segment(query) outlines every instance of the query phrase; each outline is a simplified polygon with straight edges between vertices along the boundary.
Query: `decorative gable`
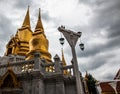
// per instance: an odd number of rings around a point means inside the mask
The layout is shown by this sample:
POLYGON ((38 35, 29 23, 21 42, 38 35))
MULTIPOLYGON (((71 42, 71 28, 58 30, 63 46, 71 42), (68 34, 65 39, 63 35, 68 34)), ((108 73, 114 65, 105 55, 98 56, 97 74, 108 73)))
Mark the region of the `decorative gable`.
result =
POLYGON ((12 70, 11 69, 7 69, 9 70, 1 77, 0 84, 0 88, 19 88, 20 87, 20 83, 18 81, 16 76, 12 70))

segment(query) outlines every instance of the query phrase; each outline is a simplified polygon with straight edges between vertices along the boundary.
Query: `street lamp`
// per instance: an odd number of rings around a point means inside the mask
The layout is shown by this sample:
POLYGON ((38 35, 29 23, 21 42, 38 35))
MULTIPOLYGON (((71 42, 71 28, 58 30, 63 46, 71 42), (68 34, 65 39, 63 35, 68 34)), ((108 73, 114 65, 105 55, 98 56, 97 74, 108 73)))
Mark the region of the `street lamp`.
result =
POLYGON ((115 94, 119 94, 118 93, 116 89, 117 85, 117 81, 112 82, 108 83, 114 90, 115 92, 115 94))
POLYGON ((64 43, 64 38, 61 37, 59 40, 61 45, 65 44, 64 43))
POLYGON ((81 50, 83 51, 84 49, 84 44, 82 43, 79 44, 81 50))
MULTIPOLYGON (((81 32, 77 32, 77 33, 70 30, 65 29, 65 27, 63 26, 59 27, 58 26, 58 30, 63 33, 64 36, 68 42, 70 46, 72 51, 73 61, 73 67, 76 81, 77 93, 78 94, 84 94, 83 88, 82 85, 83 87, 82 82, 80 76, 80 72, 79 72, 77 59, 75 50, 75 46, 79 37, 81 37, 82 32, 81 34, 81 32)), ((83 47, 84 45, 82 44, 81 46, 83 50, 84 48, 83 47)), ((62 41, 64 40, 61 40, 61 43, 64 43, 62 41)))

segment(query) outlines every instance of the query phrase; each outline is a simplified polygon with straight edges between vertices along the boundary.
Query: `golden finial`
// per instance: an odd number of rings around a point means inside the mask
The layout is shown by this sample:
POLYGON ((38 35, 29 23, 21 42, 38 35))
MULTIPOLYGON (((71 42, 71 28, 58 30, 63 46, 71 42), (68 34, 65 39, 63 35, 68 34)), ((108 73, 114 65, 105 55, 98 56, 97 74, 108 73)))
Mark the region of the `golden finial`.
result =
POLYGON ((39 11, 37 24, 35 29, 35 33, 37 31, 42 31, 43 33, 44 30, 41 19, 41 12, 40 14, 41 9, 39 7, 39 11))
POLYGON ((27 27, 31 28, 30 24, 30 20, 29 11, 29 6, 28 4, 28 9, 25 17, 24 20, 22 27, 27 27))

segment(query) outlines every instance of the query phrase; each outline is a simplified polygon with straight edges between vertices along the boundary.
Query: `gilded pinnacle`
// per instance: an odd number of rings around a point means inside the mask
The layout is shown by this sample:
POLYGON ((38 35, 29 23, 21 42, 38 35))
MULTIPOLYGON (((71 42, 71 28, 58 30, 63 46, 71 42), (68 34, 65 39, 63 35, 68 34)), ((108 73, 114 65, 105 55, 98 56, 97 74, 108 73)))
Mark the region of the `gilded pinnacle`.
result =
POLYGON ((29 7, 28 5, 28 9, 25 17, 24 20, 22 27, 27 27, 31 28, 30 21, 29 11, 29 7))
POLYGON ((37 31, 42 31, 43 33, 44 30, 41 19, 40 7, 39 10, 39 11, 37 24, 35 29, 35 33, 37 31))

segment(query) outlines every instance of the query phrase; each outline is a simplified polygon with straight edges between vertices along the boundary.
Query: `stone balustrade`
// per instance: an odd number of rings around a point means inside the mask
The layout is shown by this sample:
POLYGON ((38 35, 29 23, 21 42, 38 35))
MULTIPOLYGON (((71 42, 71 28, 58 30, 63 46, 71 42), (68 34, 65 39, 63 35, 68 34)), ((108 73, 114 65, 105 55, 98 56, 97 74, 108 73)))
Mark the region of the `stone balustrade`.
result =
POLYGON ((36 52, 35 57, 35 58, 31 60, 25 60, 21 59, 23 60, 19 59, 19 58, 16 60, 16 59, 12 58, 10 62, 4 64, 0 64, 0 76, 4 75, 8 69, 9 68, 13 70, 15 74, 19 74, 26 71, 30 72, 33 71, 38 70, 42 72, 47 74, 50 73, 48 74, 56 73, 60 73, 64 75, 65 70, 67 73, 65 75, 67 74, 67 76, 70 75, 68 76, 73 76, 74 72, 73 74, 73 65, 65 66, 62 65, 62 63, 59 58, 57 54, 54 58, 54 62, 47 63, 45 60, 45 59, 38 58, 40 57, 38 52, 37 54, 36 52), (17 61, 18 60, 20 60, 22 61, 17 61))

